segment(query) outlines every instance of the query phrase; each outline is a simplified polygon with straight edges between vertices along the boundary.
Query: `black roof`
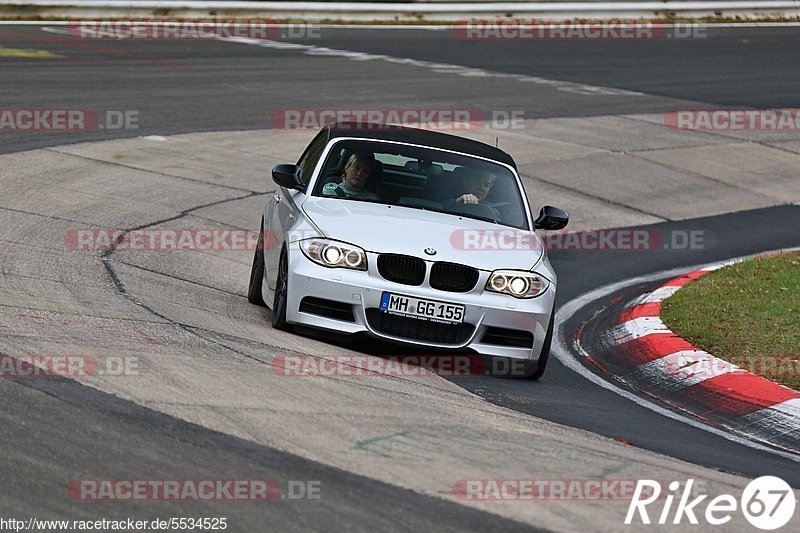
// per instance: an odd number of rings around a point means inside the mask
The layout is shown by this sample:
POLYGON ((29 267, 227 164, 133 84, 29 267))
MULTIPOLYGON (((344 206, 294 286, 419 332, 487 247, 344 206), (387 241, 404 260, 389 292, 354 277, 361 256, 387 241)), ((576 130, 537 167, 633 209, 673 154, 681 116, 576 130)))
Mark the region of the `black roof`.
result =
POLYGON ((499 149, 478 141, 434 131, 408 127, 374 123, 354 122, 336 122, 328 125, 329 135, 329 140, 338 137, 350 137, 381 140, 386 140, 416 144, 474 155, 507 164, 516 169, 516 164, 510 155, 499 149))

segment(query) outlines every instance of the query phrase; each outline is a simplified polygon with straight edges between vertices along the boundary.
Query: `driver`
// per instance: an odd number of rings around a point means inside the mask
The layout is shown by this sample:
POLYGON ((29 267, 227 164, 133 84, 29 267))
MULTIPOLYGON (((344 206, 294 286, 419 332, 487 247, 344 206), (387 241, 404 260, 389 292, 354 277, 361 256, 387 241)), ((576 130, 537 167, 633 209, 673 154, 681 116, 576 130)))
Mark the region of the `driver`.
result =
POLYGON ((493 186, 496 176, 484 170, 465 168, 462 186, 463 194, 454 199, 449 200, 444 202, 443 207, 449 209, 459 204, 480 204, 490 208, 495 215, 495 219, 500 219, 500 213, 490 204, 484 201, 493 186))
POLYGON ((343 171, 342 182, 339 184, 332 182, 325 185, 322 190, 322 195, 345 197, 350 199, 367 200, 379 200, 377 194, 364 188, 367 182, 374 165, 374 158, 371 154, 360 152, 356 152, 349 157, 343 171))

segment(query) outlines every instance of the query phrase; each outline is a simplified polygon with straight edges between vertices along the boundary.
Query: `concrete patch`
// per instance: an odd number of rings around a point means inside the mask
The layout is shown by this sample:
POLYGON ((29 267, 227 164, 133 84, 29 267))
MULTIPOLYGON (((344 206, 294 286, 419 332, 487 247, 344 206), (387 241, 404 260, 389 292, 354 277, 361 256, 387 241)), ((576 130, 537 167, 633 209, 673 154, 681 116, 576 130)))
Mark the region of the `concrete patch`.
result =
POLYGON ((771 197, 775 202, 787 203, 800 201, 800 156, 777 148, 758 144, 738 143, 690 148, 651 151, 636 153, 637 157, 651 161, 657 162, 674 169, 684 170, 697 175, 706 176, 734 186, 762 197, 771 197))
POLYGON ((129 228, 179 215, 183 210, 207 203, 208 199, 228 199, 240 196, 243 192, 198 181, 176 179, 115 164, 113 159, 87 158, 45 149, 3 156, 3 193, 0 197, 0 206, 72 220, 88 225, 129 228))
POLYGON ((582 159, 540 163, 532 175, 571 189, 579 193, 585 194, 636 210, 651 216, 667 219, 684 219, 773 205, 783 202, 736 187, 732 185, 643 160, 637 156, 618 154, 600 154, 586 157, 582 159))
POLYGON ((198 133, 188 137, 183 135, 169 136, 162 142, 143 142, 141 138, 126 139, 110 142, 78 144, 57 148, 59 152, 115 163, 122 166, 230 187, 260 190, 266 190, 274 188, 269 172, 276 163, 296 161, 302 149, 313 137, 314 132, 299 130, 257 130, 252 132, 221 133, 198 133))
POLYGON ((781 149, 800 154, 800 140, 787 140, 783 141, 776 141, 765 143, 769 145, 781 149))
POLYGON ((526 121, 527 130, 532 134, 545 138, 608 150, 625 152, 652 149, 710 144, 725 142, 709 134, 671 130, 661 123, 639 120, 637 114, 629 116, 603 116, 580 118, 565 118, 541 119, 526 121))
MULTIPOLYGON (((667 114, 634 114, 625 116, 634 119, 652 123, 686 137, 688 139, 696 139, 700 136, 709 139, 714 139, 708 143, 720 141, 729 143, 736 140, 746 142, 767 143, 797 140, 800 135, 800 131, 794 129, 774 130, 723 129, 707 130, 677 129, 666 126, 667 114)), ((713 111, 712 106, 699 106, 694 102, 692 105, 687 105, 684 109, 688 111, 713 111)), ((731 109, 721 109, 721 111, 734 111, 731 109)))
MULTIPOLYGON (((593 196, 591 190, 585 194, 557 183, 560 177, 556 175, 537 178, 523 174, 522 179, 531 208, 536 216, 540 208, 545 205, 556 206, 566 210, 570 216, 570 222, 566 230, 572 231, 616 227, 622 227, 642 225, 661 222, 664 218, 642 213, 638 210, 621 205, 593 196)), ((537 171, 537 165, 524 165, 522 172, 537 171)))
POLYGON ((506 130, 498 129, 490 129, 471 131, 465 131, 463 135, 493 146, 497 145, 501 149, 512 154, 516 154, 515 161, 520 168, 524 168, 529 163, 533 162, 533 167, 537 161, 548 160, 572 159, 601 152, 605 150, 589 146, 540 136, 535 127, 535 121, 527 120, 523 129, 506 130))

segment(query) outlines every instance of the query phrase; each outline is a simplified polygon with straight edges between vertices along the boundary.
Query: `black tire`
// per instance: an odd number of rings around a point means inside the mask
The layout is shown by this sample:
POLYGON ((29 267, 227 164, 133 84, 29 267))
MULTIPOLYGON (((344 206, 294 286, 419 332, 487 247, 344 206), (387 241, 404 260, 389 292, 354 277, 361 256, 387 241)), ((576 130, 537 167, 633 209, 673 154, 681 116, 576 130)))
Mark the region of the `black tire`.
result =
POLYGON ((263 216, 259 229, 259 236, 256 250, 255 251, 251 272, 248 291, 248 301, 253 304, 264 307, 266 306, 262 294, 262 290, 264 271, 263 233, 263 216))
POLYGON ((288 298, 288 261, 286 251, 283 250, 280 257, 275 292, 272 309, 272 326, 276 329, 286 331, 291 331, 292 327, 286 320, 286 310, 288 298))
POLYGON ((552 310, 548 328, 541 351, 536 369, 528 378, 532 380, 537 380, 541 378, 546 368, 549 357, 554 327, 554 323, 555 309, 552 310))

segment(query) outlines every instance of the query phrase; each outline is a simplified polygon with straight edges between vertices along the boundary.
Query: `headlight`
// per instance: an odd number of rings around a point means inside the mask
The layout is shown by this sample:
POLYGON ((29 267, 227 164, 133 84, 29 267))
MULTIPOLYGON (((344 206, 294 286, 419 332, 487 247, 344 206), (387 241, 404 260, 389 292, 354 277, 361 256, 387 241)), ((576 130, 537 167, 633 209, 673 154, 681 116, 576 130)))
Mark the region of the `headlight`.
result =
POLYGON ((315 262, 323 266, 333 268, 346 268, 358 270, 367 270, 367 260, 365 251, 359 247, 345 243, 327 239, 313 238, 300 241, 300 247, 306 257, 315 262))
POLYGON ((490 276, 486 285, 485 290, 510 295, 516 298, 533 298, 539 296, 546 290, 549 284, 548 280, 535 273, 518 271, 495 271, 490 276))

